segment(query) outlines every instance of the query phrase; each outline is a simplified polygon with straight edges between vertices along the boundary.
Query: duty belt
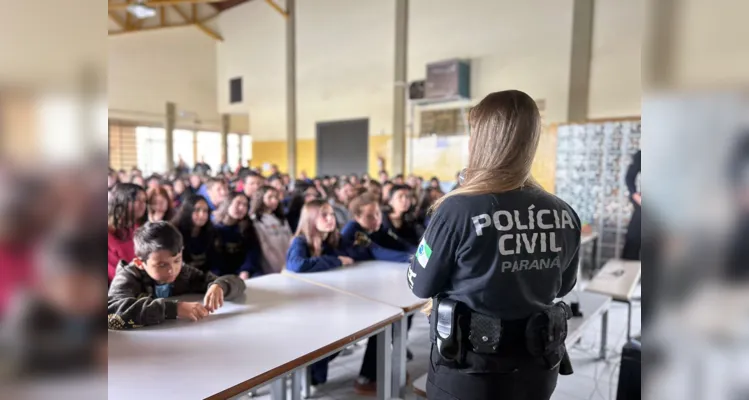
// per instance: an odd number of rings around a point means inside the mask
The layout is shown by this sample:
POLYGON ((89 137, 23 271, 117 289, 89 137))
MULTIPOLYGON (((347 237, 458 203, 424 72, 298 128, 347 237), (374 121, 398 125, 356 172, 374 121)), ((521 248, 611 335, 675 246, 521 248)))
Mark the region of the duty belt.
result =
POLYGON ((433 302, 434 306, 430 319, 430 337, 443 358, 460 363, 464 358, 469 345, 472 352, 479 354, 499 354, 500 346, 517 348, 516 344, 524 347, 531 356, 544 358, 551 368, 561 363, 559 372, 566 375, 572 372, 564 343, 567 333, 567 320, 573 315, 567 303, 560 302, 523 320, 507 321, 472 311, 462 303, 449 299, 434 298, 433 302))

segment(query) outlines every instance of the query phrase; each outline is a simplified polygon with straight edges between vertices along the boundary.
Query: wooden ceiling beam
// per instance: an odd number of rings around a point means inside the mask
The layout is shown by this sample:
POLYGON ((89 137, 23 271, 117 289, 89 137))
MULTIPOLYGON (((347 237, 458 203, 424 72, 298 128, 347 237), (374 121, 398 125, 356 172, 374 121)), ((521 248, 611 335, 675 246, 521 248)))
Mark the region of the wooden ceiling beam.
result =
MULTIPOLYGON (((192 22, 195 26, 207 35, 212 38, 218 41, 223 41, 223 39, 218 33, 204 25, 203 23, 195 21, 196 22, 192 22)), ((185 22, 190 22, 192 21, 186 13, 179 7, 179 6, 175 5, 171 7, 182 17, 185 22)))
POLYGON ((124 20, 118 15, 113 11, 109 11, 108 14, 109 14, 109 18, 113 21, 122 29, 126 29, 126 24, 124 20))
MULTIPOLYGON (((149 1, 145 1, 144 5, 151 7, 166 7, 175 5, 186 4, 199 4, 218 3, 224 0, 153 0, 149 1)), ((108 6, 108 10, 123 10, 127 8, 133 1, 121 2, 109 1, 108 6)))
POLYGON ((181 27, 192 26, 195 24, 189 23, 183 23, 181 24, 176 24, 161 26, 157 26, 143 27, 138 29, 134 29, 118 31, 109 31, 108 34, 109 36, 113 36, 131 33, 135 33, 139 32, 155 30, 176 27, 181 27))

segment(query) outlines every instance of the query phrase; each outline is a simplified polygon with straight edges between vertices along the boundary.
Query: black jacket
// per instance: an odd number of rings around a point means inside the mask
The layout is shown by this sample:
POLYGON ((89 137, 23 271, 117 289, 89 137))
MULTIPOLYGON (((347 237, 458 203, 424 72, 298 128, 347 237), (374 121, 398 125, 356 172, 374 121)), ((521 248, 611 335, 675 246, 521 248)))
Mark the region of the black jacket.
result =
POLYGON ((434 214, 408 271, 408 282, 414 294, 421 298, 430 298, 439 295, 464 303, 474 311, 506 320, 523 319, 550 306, 554 300, 569 293, 576 283, 581 224, 577 215, 567 203, 539 188, 528 187, 500 194, 460 195, 447 198, 434 214))
MULTIPOLYGON (((117 268, 116 273, 108 292, 108 329, 116 330, 136 328, 141 326, 158 324, 168 319, 177 319, 177 300, 160 298, 154 298, 155 288, 155 282, 145 271, 140 269, 134 264, 126 264, 122 260, 117 268)), ((194 293, 205 293, 211 284, 217 284, 224 290, 224 300, 232 300, 238 298, 244 293, 245 287, 244 281, 235 275, 227 275, 219 277, 209 272, 205 273, 188 265, 183 265, 180 273, 174 282, 171 295, 176 296, 194 293)))

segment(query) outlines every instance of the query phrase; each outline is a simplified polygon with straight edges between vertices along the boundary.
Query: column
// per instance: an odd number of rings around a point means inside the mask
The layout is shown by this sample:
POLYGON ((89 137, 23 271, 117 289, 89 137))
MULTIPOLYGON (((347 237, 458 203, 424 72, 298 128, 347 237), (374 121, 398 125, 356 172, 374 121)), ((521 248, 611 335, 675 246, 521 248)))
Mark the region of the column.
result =
POLYGON ((567 122, 585 122, 588 118, 588 110, 592 45, 594 6, 594 0, 574 0, 573 11, 572 43, 570 65, 570 73, 567 122))
POLYGON ((223 114, 221 121, 221 157, 222 163, 228 163, 228 134, 230 130, 231 121, 230 114, 223 114))
POLYGON ((391 176, 397 174, 405 173, 406 139, 405 133, 406 119, 407 68, 407 64, 408 18, 408 9, 409 4, 408 0, 396 0, 395 23, 395 52, 393 114, 393 127, 392 132, 393 142, 392 167, 391 176))
POLYGON ((176 105, 172 102, 167 102, 166 105, 165 136, 166 150, 167 171, 171 172, 175 168, 173 143, 174 145, 173 135, 176 119, 176 105))
POLYGON ((296 17, 295 0, 286 0, 287 15, 286 22, 286 84, 287 94, 286 98, 287 104, 287 151, 288 173, 292 180, 297 176, 296 169, 296 157, 297 151, 296 141, 297 137, 296 126, 297 119, 296 110, 296 59, 295 55, 296 47, 296 40, 295 31, 296 17))

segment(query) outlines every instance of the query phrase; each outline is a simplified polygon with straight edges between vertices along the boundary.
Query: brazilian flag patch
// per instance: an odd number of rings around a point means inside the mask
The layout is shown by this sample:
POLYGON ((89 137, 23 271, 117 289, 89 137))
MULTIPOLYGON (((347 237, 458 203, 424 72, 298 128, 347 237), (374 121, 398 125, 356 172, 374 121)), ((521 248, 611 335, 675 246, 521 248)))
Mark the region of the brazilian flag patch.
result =
POLYGON ((431 249, 424 238, 423 238, 417 250, 416 257, 417 260, 422 267, 422 268, 426 268, 427 264, 432 253, 431 249))

